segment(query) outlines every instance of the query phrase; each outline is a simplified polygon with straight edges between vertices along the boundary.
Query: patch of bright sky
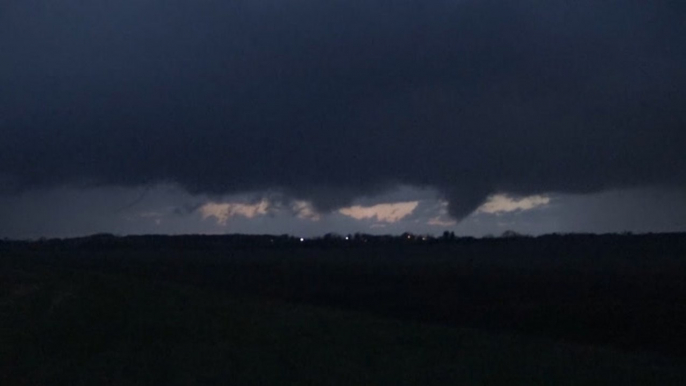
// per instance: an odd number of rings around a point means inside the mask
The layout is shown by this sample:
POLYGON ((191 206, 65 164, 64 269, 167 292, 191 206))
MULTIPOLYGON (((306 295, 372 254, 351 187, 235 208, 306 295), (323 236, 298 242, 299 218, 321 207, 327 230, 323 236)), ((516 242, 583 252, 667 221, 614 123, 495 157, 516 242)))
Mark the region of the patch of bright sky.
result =
POLYGON ((447 219, 443 216, 438 216, 431 218, 427 221, 427 225, 429 225, 441 227, 450 227, 455 225, 458 223, 454 220, 447 219))

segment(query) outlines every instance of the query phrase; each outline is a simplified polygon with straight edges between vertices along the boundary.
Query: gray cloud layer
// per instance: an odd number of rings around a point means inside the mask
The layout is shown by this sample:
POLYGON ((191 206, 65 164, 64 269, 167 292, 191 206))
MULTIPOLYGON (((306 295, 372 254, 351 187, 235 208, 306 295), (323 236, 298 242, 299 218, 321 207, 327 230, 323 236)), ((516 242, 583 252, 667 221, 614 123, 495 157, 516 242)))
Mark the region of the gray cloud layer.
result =
POLYGON ((280 191, 295 198, 312 200, 320 209, 328 210, 399 184, 437 188, 450 202, 449 212, 459 219, 474 210, 491 193, 592 192, 615 188, 650 186, 686 187, 686 9, 681 1, 503 1, 479 0, 345 1, 209 0, 200 2, 175 0, 63 1, 6 1, 0 7, 0 175, 7 189, 37 188, 67 184, 136 186, 157 183, 175 183, 194 193, 222 194, 266 190, 280 191))

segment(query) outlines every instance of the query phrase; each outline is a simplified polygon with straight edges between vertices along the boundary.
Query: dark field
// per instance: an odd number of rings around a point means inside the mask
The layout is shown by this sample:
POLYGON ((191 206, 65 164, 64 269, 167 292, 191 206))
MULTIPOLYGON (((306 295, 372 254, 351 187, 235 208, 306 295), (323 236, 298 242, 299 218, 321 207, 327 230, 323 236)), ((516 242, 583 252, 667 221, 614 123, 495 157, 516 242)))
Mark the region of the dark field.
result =
POLYGON ((101 237, 28 243, 0 242, 0 354, 0 384, 480 384, 686 384, 686 234, 663 235, 551 236, 535 238, 430 240, 407 242, 397 239, 371 239, 364 241, 323 240, 300 243, 284 237, 101 237))

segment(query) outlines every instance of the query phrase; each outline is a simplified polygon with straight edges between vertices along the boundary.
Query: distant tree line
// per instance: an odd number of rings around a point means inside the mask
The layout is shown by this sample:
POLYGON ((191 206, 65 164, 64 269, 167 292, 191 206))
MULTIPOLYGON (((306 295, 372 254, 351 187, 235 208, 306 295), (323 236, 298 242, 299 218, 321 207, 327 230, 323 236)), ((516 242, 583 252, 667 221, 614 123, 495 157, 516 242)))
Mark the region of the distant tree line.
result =
POLYGON ((218 235, 152 235, 120 236, 104 233, 83 237, 59 239, 44 239, 25 241, 4 239, 0 240, 0 250, 11 248, 46 249, 167 249, 191 249, 196 250, 230 248, 338 247, 356 247, 368 245, 414 245, 484 243, 510 243, 543 242, 547 241, 580 243, 589 242, 605 242, 610 243, 631 238, 642 240, 660 240, 670 243, 686 243, 686 233, 672 233, 636 235, 626 232, 618 234, 550 234, 536 237, 523 235, 513 231, 505 231, 500 237, 486 236, 479 238, 455 235, 453 231, 445 231, 441 236, 421 235, 406 232, 400 235, 377 235, 358 233, 343 235, 335 233, 328 233, 320 237, 306 238, 286 234, 278 235, 248 235, 240 234, 218 235))

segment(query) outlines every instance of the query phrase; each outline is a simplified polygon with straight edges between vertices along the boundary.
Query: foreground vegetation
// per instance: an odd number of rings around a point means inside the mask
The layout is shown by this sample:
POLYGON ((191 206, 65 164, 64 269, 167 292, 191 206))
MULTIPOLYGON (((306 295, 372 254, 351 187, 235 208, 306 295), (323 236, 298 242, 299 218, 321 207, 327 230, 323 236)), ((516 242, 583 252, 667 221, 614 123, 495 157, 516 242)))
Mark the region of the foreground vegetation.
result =
POLYGON ((686 318, 681 300, 686 293, 684 235, 579 239, 572 237, 554 239, 460 240, 431 244, 379 243, 371 246, 334 244, 228 245, 215 239, 193 238, 150 239, 80 240, 0 244, 0 384, 239 384, 348 384, 485 385, 686 384, 686 358, 681 338, 686 318))
POLYGON ((686 372, 679 361, 669 361, 655 356, 630 354, 587 346, 556 343, 543 339, 484 333, 472 329, 443 327, 371 317, 360 313, 234 296, 184 285, 140 280, 120 275, 86 274, 80 272, 16 271, 2 273, 12 277, 13 285, 5 285, 0 308, 0 350, 2 362, 0 383, 4 385, 23 384, 172 384, 185 385, 200 384, 273 385, 292 384, 360 385, 364 384, 427 385, 515 385, 554 384, 558 385, 605 384, 679 384, 686 379, 686 372))

